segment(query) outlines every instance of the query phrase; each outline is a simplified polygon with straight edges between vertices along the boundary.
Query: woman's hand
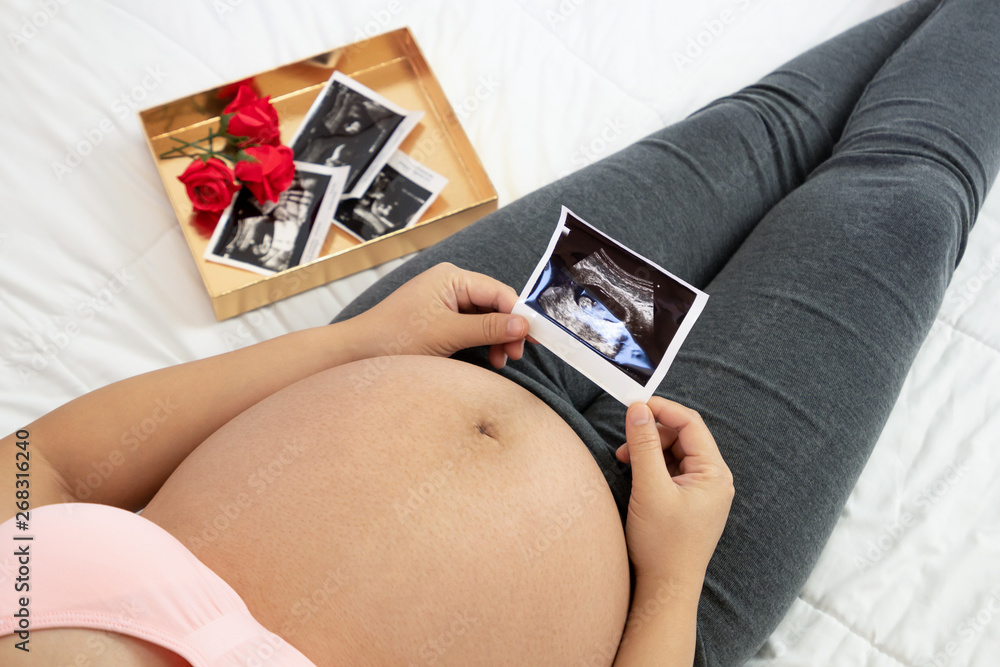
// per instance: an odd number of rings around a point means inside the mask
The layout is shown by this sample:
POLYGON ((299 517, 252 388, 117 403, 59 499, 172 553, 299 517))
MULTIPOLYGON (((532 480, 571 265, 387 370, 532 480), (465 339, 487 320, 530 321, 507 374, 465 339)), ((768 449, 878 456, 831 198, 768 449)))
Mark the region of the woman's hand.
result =
POLYGON ((502 368, 508 358, 517 360, 522 356, 524 341, 529 330, 526 318, 509 314, 517 299, 517 293, 510 287, 486 275, 461 269, 449 263, 441 263, 427 270, 403 284, 376 306, 350 320, 353 325, 368 357, 403 354, 428 355, 446 357, 462 349, 489 344, 489 361, 495 368, 502 368))
POLYGON ((700 590, 709 561, 724 528, 734 493, 733 479, 710 432, 698 413, 677 403, 654 396, 647 405, 635 404, 629 408, 626 419, 627 443, 618 448, 617 457, 632 466, 632 488, 626 525, 626 537, 629 554, 636 569, 637 581, 645 579, 700 590))

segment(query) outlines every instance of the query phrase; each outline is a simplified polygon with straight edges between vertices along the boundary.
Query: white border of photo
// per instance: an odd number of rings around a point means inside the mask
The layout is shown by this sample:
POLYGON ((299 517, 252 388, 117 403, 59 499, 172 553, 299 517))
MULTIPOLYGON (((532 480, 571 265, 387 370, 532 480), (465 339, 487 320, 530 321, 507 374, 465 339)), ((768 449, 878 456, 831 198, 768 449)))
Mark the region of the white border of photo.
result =
POLYGON ((565 206, 562 206, 560 218, 544 254, 521 292, 512 312, 525 317, 529 323, 531 336, 561 359, 580 372, 626 406, 639 402, 646 403, 662 381, 684 341, 707 302, 708 295, 675 276, 660 266, 616 241, 588 223, 565 206), (537 284, 566 226, 567 216, 571 216, 605 240, 644 262, 695 293, 695 299, 646 385, 638 383, 607 359, 558 324, 525 303, 537 284))
MULTIPOLYGON (((429 196, 413 214, 408 222, 404 226, 393 229, 385 234, 396 232, 416 225, 430 206, 434 203, 448 182, 447 178, 420 163, 401 151, 396 151, 379 172, 384 171, 385 167, 390 167, 398 173, 400 177, 429 192, 429 196)), ((337 219, 335 211, 332 223, 354 238, 362 242, 375 239, 366 239, 346 224, 337 219)), ((346 202, 350 198, 344 197, 340 203, 346 202)), ((373 238, 381 238, 384 234, 373 238)), ((362 197, 368 194, 367 190, 362 197)), ((374 178, 372 184, 376 183, 374 178)))
MULTIPOLYGON (((287 267, 286 270, 311 262, 318 257, 328 234, 336 208, 340 200, 349 172, 349 166, 329 167, 303 162, 294 162, 295 170, 310 173, 319 173, 330 177, 329 181, 316 210, 313 227, 310 232, 301 257, 297 264, 287 267)), ((263 275, 270 276, 280 273, 250 263, 230 259, 214 252, 225 227, 229 222, 233 209, 240 192, 239 189, 233 196, 230 202, 221 215, 203 254, 205 260, 250 271, 263 275)))
POLYGON ((293 148, 301 133, 305 131, 320 108, 333 83, 339 83, 360 94, 371 99, 396 114, 403 116, 402 120, 390 135, 384 144, 355 184, 352 190, 341 195, 343 199, 359 198, 365 193, 375 178, 390 158, 398 149, 406 137, 419 123, 425 114, 422 110, 414 111, 405 109, 394 103, 340 71, 335 70, 312 105, 287 145, 293 148))

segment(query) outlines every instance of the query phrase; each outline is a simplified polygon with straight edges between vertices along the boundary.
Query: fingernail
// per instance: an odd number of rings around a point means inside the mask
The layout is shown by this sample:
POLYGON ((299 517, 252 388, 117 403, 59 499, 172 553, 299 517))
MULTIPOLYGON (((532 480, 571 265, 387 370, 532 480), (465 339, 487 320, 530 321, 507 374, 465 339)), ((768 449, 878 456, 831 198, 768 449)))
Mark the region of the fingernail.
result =
POLYGON ((509 319, 507 326, 507 332, 509 336, 516 337, 520 337, 524 335, 524 321, 518 317, 513 317, 509 319))
POLYGON ((645 405, 640 405, 635 407, 631 410, 630 419, 631 425, 638 426, 646 425, 650 421, 652 416, 649 408, 645 405))

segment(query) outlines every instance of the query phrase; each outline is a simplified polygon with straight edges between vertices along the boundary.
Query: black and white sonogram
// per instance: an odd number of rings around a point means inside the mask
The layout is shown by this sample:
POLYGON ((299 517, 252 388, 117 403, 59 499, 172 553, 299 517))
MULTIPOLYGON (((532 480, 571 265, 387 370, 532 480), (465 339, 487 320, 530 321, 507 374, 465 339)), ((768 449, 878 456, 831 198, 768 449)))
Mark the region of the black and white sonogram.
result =
POLYGON ((400 143, 419 121, 422 111, 415 114, 398 106, 340 72, 335 72, 305 117, 290 144, 296 160, 330 167, 347 166, 350 170, 345 190, 345 197, 360 197, 400 143))
POLYGON ((259 202, 247 188, 242 188, 222 216, 205 252, 206 259, 268 275, 315 259, 329 228, 332 213, 343 187, 347 169, 329 169, 297 162, 295 175, 289 187, 279 195, 277 202, 259 202))
POLYGON ((706 295, 608 237, 564 208, 560 224, 550 244, 548 255, 539 265, 519 301, 557 327, 535 325, 539 319, 530 317, 532 336, 547 346, 601 386, 614 385, 616 397, 638 395, 628 387, 634 385, 652 393, 707 299, 706 295), (578 342, 575 346, 562 339, 567 336, 578 342), (630 381, 623 384, 622 374, 630 381))
POLYGON ((344 199, 338 207, 334 222, 361 241, 367 241, 404 228, 417 222, 434 201, 447 183, 447 179, 397 150, 360 199, 344 199))

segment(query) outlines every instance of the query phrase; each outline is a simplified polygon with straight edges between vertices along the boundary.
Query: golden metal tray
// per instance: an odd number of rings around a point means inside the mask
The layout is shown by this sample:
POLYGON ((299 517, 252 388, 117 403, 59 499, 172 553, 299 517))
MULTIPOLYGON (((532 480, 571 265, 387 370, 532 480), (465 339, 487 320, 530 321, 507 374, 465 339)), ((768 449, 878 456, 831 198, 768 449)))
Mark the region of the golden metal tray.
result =
POLYGON ((203 260, 207 240, 192 223, 194 213, 183 186, 177 179, 190 162, 185 159, 159 159, 159 155, 176 146, 173 136, 190 142, 205 136, 209 127, 218 125, 222 107, 219 94, 224 85, 141 111, 139 115, 153 159, 212 302, 216 318, 220 321, 432 245, 497 208, 497 195, 447 99, 407 28, 403 28, 280 67, 252 77, 261 95, 270 95, 280 119, 282 142, 287 144, 334 69, 341 71, 407 109, 426 111, 422 121, 400 146, 402 151, 449 179, 447 186, 417 224, 363 243, 333 225, 317 260, 268 276, 203 260))

